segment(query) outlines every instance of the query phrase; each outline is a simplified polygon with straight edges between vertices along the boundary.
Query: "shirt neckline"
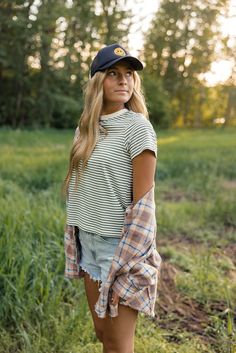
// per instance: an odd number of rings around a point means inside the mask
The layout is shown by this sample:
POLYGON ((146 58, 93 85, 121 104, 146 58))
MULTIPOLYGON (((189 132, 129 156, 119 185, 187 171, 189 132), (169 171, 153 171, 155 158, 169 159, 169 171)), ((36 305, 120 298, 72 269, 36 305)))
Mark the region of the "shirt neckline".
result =
POLYGON ((104 121, 109 120, 114 117, 117 117, 128 111, 128 109, 126 108, 124 108, 120 110, 113 113, 108 114, 104 115, 102 115, 100 116, 100 120, 104 121))

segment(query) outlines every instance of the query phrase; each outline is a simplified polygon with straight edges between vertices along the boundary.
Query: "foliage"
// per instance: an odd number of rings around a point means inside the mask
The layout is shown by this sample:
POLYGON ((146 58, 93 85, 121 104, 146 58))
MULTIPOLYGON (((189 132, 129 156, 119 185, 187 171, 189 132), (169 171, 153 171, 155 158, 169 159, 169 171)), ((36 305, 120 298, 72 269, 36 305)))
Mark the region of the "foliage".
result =
MULTIPOLYGON (((88 79, 91 60, 102 45, 118 42, 128 47, 128 34, 136 19, 131 10, 127 10, 128 0, 92 0, 82 1, 78 0, 38 1, 18 1, 4 0, 0 5, 0 125, 14 127, 74 127, 82 110, 83 89, 88 79)), ((220 56, 235 62, 235 44, 226 37, 222 38, 219 31, 219 17, 227 14, 229 0, 217 1, 163 0, 154 18, 150 29, 144 34, 145 46, 140 52, 141 59, 145 62, 144 83, 150 114, 152 121, 164 127, 170 126, 207 126, 215 124, 216 119, 225 118, 225 125, 235 125, 235 69, 230 78, 224 85, 214 88, 207 87, 202 75, 219 56, 214 49, 221 47, 220 56)), ((140 0, 134 0, 137 4, 140 0)))
POLYGON ((0 43, 1 48, 0 59, 0 87, 2 93, 0 99, 0 124, 14 127, 27 126, 44 126, 73 127, 81 111, 81 106, 76 106, 76 100, 81 105, 82 89, 88 78, 88 70, 92 58, 103 43, 120 42, 127 44, 127 36, 130 23, 130 12, 123 9, 124 1, 103 0, 99 1, 93 0, 83 1, 75 0, 70 3, 66 0, 54 1, 43 0, 37 4, 33 1, 8 1, 3 2, 0 6, 0 43), (60 96, 60 112, 58 108, 58 100, 60 96))
MULTIPOLYGON (((219 28, 219 14, 223 14, 227 12, 229 1, 213 1, 171 0, 163 0, 148 32, 145 38, 144 59, 147 64, 146 69, 154 79, 163 81, 163 86, 169 93, 172 111, 172 122, 178 121, 179 125, 203 126, 205 118, 209 124, 209 118, 207 114, 205 105, 209 107, 208 90, 201 79, 201 75, 210 69, 210 65, 216 58, 216 47, 220 45, 226 50, 226 41, 221 34, 219 28)), ((215 118, 215 112, 211 112, 211 121, 215 118)), ((229 57, 233 56, 232 50, 229 57)), ((224 116, 226 112, 226 106, 223 115, 224 116)), ((214 102, 217 104, 218 97, 214 102)))
POLYGON ((170 122, 171 116, 169 98, 167 91, 164 91, 161 80, 156 79, 149 75, 143 75, 143 81, 145 93, 146 100, 149 112, 150 112, 150 118, 153 123, 165 128, 170 126, 171 120, 170 122))

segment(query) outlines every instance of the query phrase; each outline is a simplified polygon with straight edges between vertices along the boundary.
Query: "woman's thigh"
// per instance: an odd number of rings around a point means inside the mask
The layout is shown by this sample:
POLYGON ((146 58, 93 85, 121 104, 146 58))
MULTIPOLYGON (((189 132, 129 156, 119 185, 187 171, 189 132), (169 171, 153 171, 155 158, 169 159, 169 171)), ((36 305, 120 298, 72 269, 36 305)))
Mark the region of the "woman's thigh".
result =
POLYGON ((138 316, 138 312, 126 306, 119 304, 118 313, 119 313, 118 317, 112 318, 107 314, 105 319, 100 319, 97 315, 94 308, 100 294, 99 289, 99 282, 91 279, 86 272, 84 279, 86 294, 90 310, 92 317, 97 338, 104 344, 106 351, 113 350, 118 353, 133 353, 134 338, 136 322, 138 316))
POLYGON ((90 277, 88 273, 85 273, 84 279, 85 289, 89 307, 92 317, 96 334, 97 338, 101 341, 103 341, 102 335, 103 335, 104 320, 99 318, 96 313, 94 308, 100 294, 99 289, 100 282, 99 281, 95 281, 90 277))
POLYGON ((134 339, 136 323, 138 315, 138 311, 126 306, 122 305, 123 304, 119 304, 118 311, 118 316, 112 319, 108 314, 104 320, 103 329, 103 342, 107 353, 108 352, 113 351, 117 353, 134 353, 134 339))

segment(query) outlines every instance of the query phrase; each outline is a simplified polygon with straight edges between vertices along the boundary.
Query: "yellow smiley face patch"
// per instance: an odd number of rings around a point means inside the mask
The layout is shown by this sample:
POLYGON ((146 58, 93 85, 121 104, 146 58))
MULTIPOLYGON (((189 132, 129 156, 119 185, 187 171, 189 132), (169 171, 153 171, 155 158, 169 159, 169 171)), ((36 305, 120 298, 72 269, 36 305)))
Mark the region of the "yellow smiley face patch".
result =
POLYGON ((119 56, 125 56, 126 54, 124 50, 121 48, 119 47, 114 49, 114 53, 119 56))

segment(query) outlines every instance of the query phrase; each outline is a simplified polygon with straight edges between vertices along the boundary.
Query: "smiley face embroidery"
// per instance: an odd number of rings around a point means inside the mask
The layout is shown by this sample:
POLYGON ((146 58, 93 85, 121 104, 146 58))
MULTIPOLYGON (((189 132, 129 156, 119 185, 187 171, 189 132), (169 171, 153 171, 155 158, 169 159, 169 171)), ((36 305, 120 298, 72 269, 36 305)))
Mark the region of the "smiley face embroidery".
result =
POLYGON ((121 48, 119 47, 114 49, 114 53, 119 56, 125 56, 126 54, 124 50, 121 48))

